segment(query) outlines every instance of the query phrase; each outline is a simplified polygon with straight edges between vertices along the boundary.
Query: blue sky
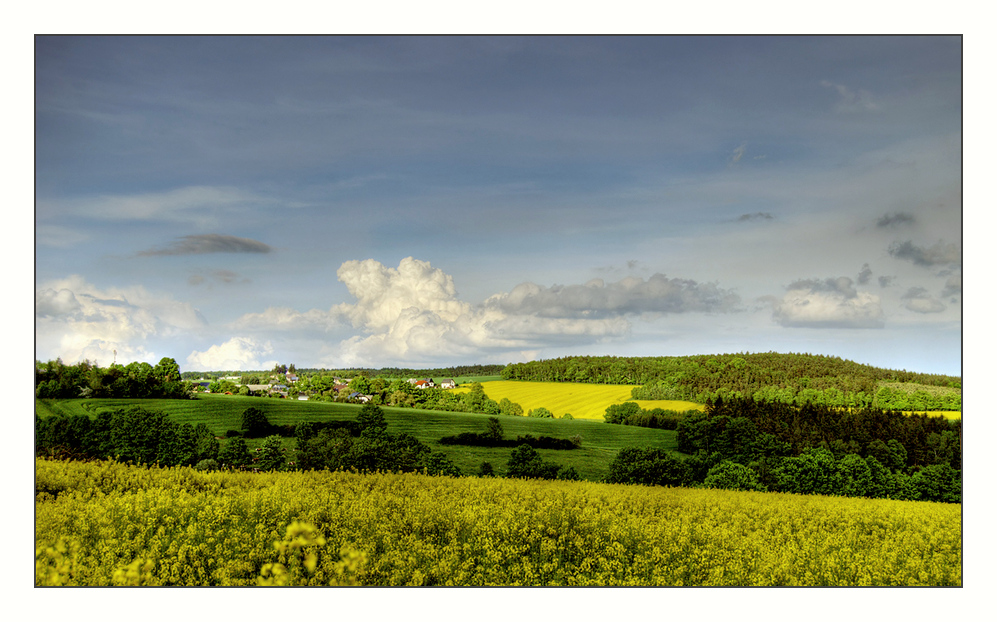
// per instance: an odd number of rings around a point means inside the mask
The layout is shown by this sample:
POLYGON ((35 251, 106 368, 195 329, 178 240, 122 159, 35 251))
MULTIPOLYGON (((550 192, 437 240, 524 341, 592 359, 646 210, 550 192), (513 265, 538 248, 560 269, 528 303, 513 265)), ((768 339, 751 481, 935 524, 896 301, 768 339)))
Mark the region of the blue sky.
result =
POLYGON ((958 37, 288 37, 40 37, 35 39, 35 316, 36 358, 109 362, 175 357, 183 370, 270 368, 278 361, 303 367, 422 366, 520 361, 574 354, 646 356, 768 351, 821 353, 892 368, 961 375, 962 337, 962 41, 958 37))

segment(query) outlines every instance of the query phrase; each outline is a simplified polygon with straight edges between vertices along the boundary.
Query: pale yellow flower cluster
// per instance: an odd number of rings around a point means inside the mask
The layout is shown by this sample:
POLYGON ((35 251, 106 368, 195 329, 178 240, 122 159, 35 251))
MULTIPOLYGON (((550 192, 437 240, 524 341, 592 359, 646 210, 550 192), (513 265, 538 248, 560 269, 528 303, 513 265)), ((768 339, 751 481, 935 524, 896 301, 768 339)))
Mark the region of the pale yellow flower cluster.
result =
POLYGON ((430 477, 418 474, 373 474, 301 472, 263 474, 200 472, 187 468, 140 468, 108 462, 76 463, 37 460, 36 585, 872 585, 961 585, 961 505, 732 491, 612 485, 582 482, 430 477))

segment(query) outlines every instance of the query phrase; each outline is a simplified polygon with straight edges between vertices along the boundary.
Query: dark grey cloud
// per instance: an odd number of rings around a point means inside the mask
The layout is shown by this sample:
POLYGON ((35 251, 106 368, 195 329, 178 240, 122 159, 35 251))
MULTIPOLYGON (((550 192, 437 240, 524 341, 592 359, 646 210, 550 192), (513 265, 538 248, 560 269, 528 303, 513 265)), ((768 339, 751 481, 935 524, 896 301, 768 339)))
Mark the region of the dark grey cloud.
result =
POLYGON ((855 298, 858 294, 851 279, 847 277, 836 277, 838 278, 816 279, 800 279, 791 283, 785 288, 790 291, 797 290, 807 290, 813 292, 822 292, 839 294, 848 298, 855 298))
POLYGON ((601 279, 595 279, 584 285, 555 285, 550 288, 527 282, 516 286, 511 292, 494 296, 486 301, 486 305, 493 306, 507 313, 536 315, 540 317, 561 318, 601 318, 646 313, 725 312, 737 311, 740 304, 740 297, 730 290, 723 289, 712 283, 700 283, 687 279, 671 278, 659 273, 647 279, 629 277, 614 283, 606 283, 601 279))
POLYGON ((886 288, 892 285, 896 277, 894 276, 882 276, 878 277, 878 281, 881 288, 886 288))
POLYGON ((154 249, 138 252, 138 256, 187 255, 218 253, 272 253, 273 248, 262 242, 252 239, 220 234, 205 234, 203 235, 191 235, 180 237, 171 247, 154 249))
POLYGON ((962 292, 962 273, 951 275, 946 281, 945 288, 942 293, 943 296, 961 296, 962 292))
POLYGON ((867 292, 859 292, 849 277, 822 279, 803 279, 795 281, 788 286, 786 296, 773 302, 773 320, 782 326, 794 328, 838 328, 861 329, 884 327, 884 317, 879 298, 867 292))
POLYGON ((858 283, 861 285, 867 284, 871 277, 873 273, 868 263, 864 263, 858 277, 858 283))
POLYGON ((889 254, 898 259, 908 260, 917 265, 926 267, 952 264, 961 265, 961 249, 959 245, 952 243, 945 243, 940 241, 929 247, 921 247, 908 240, 904 242, 896 242, 889 247, 889 254))
POLYGON ((771 213, 763 212, 757 212, 750 214, 745 214, 741 216, 737 219, 737 222, 742 222, 762 220, 773 220, 774 218, 771 213))
POLYGON ((878 219, 877 223, 877 227, 884 228, 894 228, 913 224, 916 222, 916 218, 912 215, 906 213, 899 212, 892 214, 887 214, 878 219))
POLYGON ((946 308, 944 304, 929 294, 924 288, 918 287, 911 287, 901 298, 904 302, 904 307, 911 311, 924 314, 941 312, 946 308))

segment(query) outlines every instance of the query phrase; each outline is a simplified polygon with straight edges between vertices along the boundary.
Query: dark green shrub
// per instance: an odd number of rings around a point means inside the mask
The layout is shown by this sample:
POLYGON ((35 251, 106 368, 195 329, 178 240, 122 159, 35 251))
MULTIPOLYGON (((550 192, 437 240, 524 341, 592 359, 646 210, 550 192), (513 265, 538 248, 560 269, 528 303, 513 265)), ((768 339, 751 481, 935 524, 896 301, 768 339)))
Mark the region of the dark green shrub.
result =
POLYGON ((724 460, 710 469, 703 482, 707 488, 754 491, 766 491, 765 487, 759 483, 756 472, 749 467, 729 460, 724 460))
POLYGON ((250 407, 245 410, 242 415, 241 428, 247 438, 257 438, 269 435, 271 431, 271 425, 265 414, 261 410, 254 407, 250 407))

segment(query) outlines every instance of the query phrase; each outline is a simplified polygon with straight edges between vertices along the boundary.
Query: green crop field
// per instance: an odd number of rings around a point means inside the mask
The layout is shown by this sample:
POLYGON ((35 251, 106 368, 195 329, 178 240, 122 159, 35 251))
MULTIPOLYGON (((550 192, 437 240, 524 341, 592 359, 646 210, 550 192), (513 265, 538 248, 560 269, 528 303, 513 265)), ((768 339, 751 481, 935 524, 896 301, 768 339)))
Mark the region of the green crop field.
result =
MULTIPOLYGON (((521 405, 525 412, 538 407, 545 407, 557 417, 561 417, 566 413, 570 413, 573 418, 603 421, 606 408, 611 405, 630 400, 632 385, 612 385, 554 382, 500 381, 482 382, 486 396, 497 401, 506 398, 521 405)), ((643 400, 636 402, 644 409, 660 408, 681 411, 696 409, 702 410, 703 406, 692 402, 664 400, 643 400)), ((466 387, 458 387, 455 391, 470 390, 466 387)))
MULTIPOLYGON (((62 400, 36 400, 36 412, 42 417, 58 414, 87 414, 93 416, 101 411, 133 406, 163 412, 178 423, 205 424, 216 436, 223 437, 226 431, 240 429, 242 412, 251 406, 261 409, 275 426, 310 421, 354 420, 359 412, 361 405, 217 395, 203 395, 194 400, 88 399, 62 400)), ((572 450, 538 450, 542 457, 566 467, 574 467, 583 479, 600 480, 607 474, 609 464, 621 448, 634 446, 651 447, 677 451, 675 431, 606 424, 600 421, 549 419, 500 416, 505 438, 513 439, 520 435, 549 436, 564 438, 581 435, 582 447, 572 450)), ((482 462, 487 461, 498 471, 504 470, 512 449, 445 445, 437 444, 440 438, 466 432, 485 432, 488 415, 424 410, 408 408, 382 407, 390 434, 406 433, 444 453, 466 474, 476 473, 482 462)), ((285 438, 282 443, 290 451, 297 445, 294 438, 285 438)), ((248 439, 249 448, 257 447, 263 439, 248 439)))

